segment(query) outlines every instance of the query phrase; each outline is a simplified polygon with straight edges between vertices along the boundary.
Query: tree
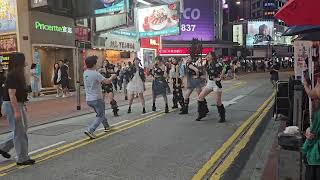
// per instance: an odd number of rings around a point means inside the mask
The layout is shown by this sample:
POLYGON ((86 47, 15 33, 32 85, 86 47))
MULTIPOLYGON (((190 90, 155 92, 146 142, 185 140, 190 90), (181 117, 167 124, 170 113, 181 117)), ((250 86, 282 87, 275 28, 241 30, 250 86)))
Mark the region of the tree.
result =
POLYGON ((189 49, 189 53, 192 60, 192 61, 196 61, 200 58, 202 57, 202 43, 199 39, 195 38, 193 38, 191 42, 191 47, 189 49))

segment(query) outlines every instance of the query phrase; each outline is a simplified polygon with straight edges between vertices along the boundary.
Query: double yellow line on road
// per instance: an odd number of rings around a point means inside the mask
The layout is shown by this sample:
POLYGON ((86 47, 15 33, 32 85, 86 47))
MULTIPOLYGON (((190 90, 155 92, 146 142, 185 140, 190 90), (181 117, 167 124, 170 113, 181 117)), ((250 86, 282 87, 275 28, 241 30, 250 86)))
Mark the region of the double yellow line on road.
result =
MULTIPOLYGON (((97 139, 90 140, 87 138, 83 139, 55 148, 49 150, 32 156, 32 158, 36 160, 36 163, 40 163, 44 161, 58 156, 76 149, 93 143, 102 139, 124 131, 126 130, 137 126, 148 122, 165 115, 165 113, 163 112, 156 112, 154 114, 128 122, 129 123, 122 124, 112 128, 112 131, 107 133, 103 132, 97 134, 97 139)), ((16 163, 10 163, 10 164, 0 167, 0 177, 7 175, 10 173, 20 169, 23 169, 29 166, 17 166, 16 163)), ((235 84, 231 87, 224 90, 224 92, 228 92, 241 86, 247 83, 242 81, 235 84)), ((172 110, 175 111, 177 110, 172 110)))
POLYGON ((255 113, 246 120, 241 125, 223 145, 217 150, 203 166, 192 178, 192 180, 200 180, 204 178, 212 168, 217 165, 218 161, 224 156, 241 135, 245 134, 243 137, 236 145, 226 157, 218 166, 213 173, 210 180, 216 180, 220 179, 221 175, 228 169, 239 153, 245 146, 249 141, 251 136, 263 119, 272 106, 273 100, 275 94, 273 93, 257 110, 255 113))

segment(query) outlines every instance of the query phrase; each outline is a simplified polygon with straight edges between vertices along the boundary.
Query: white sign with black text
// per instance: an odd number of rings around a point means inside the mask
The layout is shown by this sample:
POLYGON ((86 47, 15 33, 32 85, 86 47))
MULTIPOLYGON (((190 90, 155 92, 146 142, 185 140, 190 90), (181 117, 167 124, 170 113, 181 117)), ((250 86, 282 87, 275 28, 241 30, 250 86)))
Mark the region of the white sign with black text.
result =
POLYGON ((109 34, 106 36, 105 47, 108 49, 116 50, 131 51, 138 51, 139 49, 139 44, 138 39, 134 38, 130 38, 118 35, 109 34))

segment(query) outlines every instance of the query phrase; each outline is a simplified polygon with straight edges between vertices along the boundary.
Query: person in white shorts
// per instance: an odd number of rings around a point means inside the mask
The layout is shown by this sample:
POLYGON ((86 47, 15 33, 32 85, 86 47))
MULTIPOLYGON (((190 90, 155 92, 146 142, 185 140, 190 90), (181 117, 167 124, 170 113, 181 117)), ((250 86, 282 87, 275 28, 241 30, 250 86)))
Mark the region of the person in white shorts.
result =
POLYGON ((216 56, 214 52, 209 52, 206 58, 207 60, 207 69, 206 67, 208 81, 207 79, 207 84, 202 90, 198 98, 198 117, 195 121, 199 121, 207 115, 207 109, 205 98, 208 95, 212 92, 214 92, 216 96, 216 103, 218 111, 220 116, 220 121, 218 122, 225 122, 225 109, 221 99, 222 93, 222 87, 221 80, 224 74, 224 72, 222 64, 218 62, 216 56))

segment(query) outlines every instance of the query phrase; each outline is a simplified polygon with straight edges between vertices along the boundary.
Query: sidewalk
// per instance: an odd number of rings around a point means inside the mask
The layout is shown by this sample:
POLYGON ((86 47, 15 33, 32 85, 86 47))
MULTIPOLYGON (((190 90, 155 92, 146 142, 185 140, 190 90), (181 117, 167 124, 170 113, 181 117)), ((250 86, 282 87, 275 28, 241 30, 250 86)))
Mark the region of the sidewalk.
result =
MULTIPOLYGON (((57 98, 53 95, 44 96, 32 99, 30 101, 27 105, 28 117, 28 126, 30 127, 48 123, 79 116, 91 113, 93 113, 92 109, 86 105, 84 93, 82 91, 81 100, 81 110, 77 111, 76 106, 77 108, 75 92, 74 94, 73 92, 71 97, 63 98, 57 98)), ((128 104, 128 101, 125 101, 123 92, 115 92, 114 98, 118 102, 118 106, 123 106, 128 104)), ((9 132, 7 120, 4 117, 0 117, 0 134, 9 132)), ((145 98, 147 99, 151 98, 151 82, 146 82, 146 90, 144 94, 145 98)), ((110 109, 110 105, 106 102, 106 109, 110 109)), ((135 99, 134 102, 135 103, 139 100, 135 99)), ((109 117, 114 115, 108 114, 109 117)))

